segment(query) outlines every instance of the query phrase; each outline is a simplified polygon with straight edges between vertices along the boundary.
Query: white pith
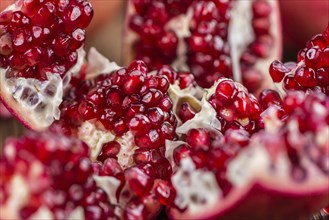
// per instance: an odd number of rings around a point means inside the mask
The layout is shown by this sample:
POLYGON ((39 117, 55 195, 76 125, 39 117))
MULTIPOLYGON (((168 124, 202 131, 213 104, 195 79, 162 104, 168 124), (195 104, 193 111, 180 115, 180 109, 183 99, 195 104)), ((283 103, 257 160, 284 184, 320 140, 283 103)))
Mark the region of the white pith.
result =
MULTIPOLYGON (((38 210, 29 217, 29 220, 53 220, 54 218, 52 213, 47 207, 41 206, 38 210)), ((83 220, 85 219, 84 212, 83 208, 79 206, 72 211, 71 212, 67 218, 67 220, 83 220)))
POLYGON ((54 219, 52 213, 47 207, 41 206, 38 210, 29 217, 29 220, 52 220, 54 219))
POLYGON ((48 74, 48 81, 40 81, 35 79, 29 78, 14 78, 6 79, 5 74, 6 70, 0 69, 1 90, 1 94, 3 101, 7 104, 9 108, 15 111, 14 115, 15 114, 33 128, 37 130, 43 130, 47 128, 55 119, 59 119, 60 113, 58 107, 62 101, 63 87, 62 80, 59 75, 55 74, 48 74), (31 90, 31 96, 28 97, 39 99, 37 103, 30 103, 28 99, 25 101, 21 99, 22 94, 25 89, 31 90), (44 91, 47 86, 50 86, 56 89, 53 97, 49 97, 44 91), (38 112, 36 109, 38 105, 45 105, 45 109, 38 112))
POLYGON ((115 136, 110 132, 101 130, 96 128, 96 127, 92 122, 86 121, 78 128, 78 132, 77 134, 79 139, 85 142, 89 147, 91 151, 90 155, 91 159, 95 161, 100 153, 101 150, 103 145, 104 144, 114 140, 115 136))
POLYGON ((179 145, 184 144, 186 143, 182 141, 176 141, 166 140, 166 148, 165 155, 166 159, 170 162, 173 172, 175 172, 178 168, 178 167, 175 163, 173 157, 173 152, 179 145))
POLYGON ((188 130, 192 129, 193 128, 211 128, 220 129, 221 127, 220 123, 216 117, 216 111, 206 99, 205 97, 204 97, 201 102, 201 109, 192 119, 187 121, 177 128, 176 131, 179 134, 186 134, 188 130))
MULTIPOLYGON (((231 19, 228 26, 228 42, 230 46, 230 55, 232 62, 233 79, 238 82, 242 82, 242 75, 240 63, 240 59, 242 54, 247 48, 249 44, 255 40, 255 35, 251 24, 252 16, 252 5, 253 1, 236 1, 232 1, 233 6, 231 10, 231 19)), ((278 2, 270 0, 266 0, 272 6, 272 12, 270 16, 270 24, 269 33, 273 38, 273 45, 267 58, 258 58, 253 68, 260 71, 263 75, 264 82, 263 80, 261 88, 266 88, 274 87, 271 78, 268 73, 268 67, 272 61, 281 57, 281 50, 282 44, 281 33, 280 14, 278 6, 278 2)), ((187 64, 187 59, 186 55, 187 49, 187 45, 184 39, 190 37, 191 35, 189 28, 193 14, 193 3, 188 9, 186 13, 174 17, 170 19, 163 29, 174 32, 178 38, 177 57, 171 64, 174 67, 184 71, 191 71, 187 64)), ((124 41, 124 63, 127 64, 131 62, 134 58, 133 44, 140 38, 134 31, 129 30, 128 23, 129 20, 132 15, 136 14, 132 1, 128 1, 126 16, 126 24, 125 24, 127 31, 124 41)), ((218 47, 221 46, 222 39, 217 36, 218 47)))
POLYGON ((19 212, 22 207, 28 203, 30 195, 29 189, 24 177, 22 175, 18 174, 19 175, 14 175, 11 179, 9 185, 8 183, 9 188, 7 189, 10 193, 10 197, 7 199, 6 203, 1 206, 0 218, 3 219, 19 219, 19 212))
MULTIPOLYGON (((221 124, 219 120, 217 118, 217 113, 216 111, 208 101, 213 94, 214 94, 217 87, 219 83, 229 79, 221 79, 217 81, 216 81, 214 85, 210 88, 205 90, 205 92, 201 101, 201 110, 197 113, 195 115, 192 119, 187 121, 181 125, 175 130, 179 134, 186 134, 190 129, 195 128, 208 128, 212 129, 221 130, 221 124)), ((243 91, 247 93, 248 92, 246 88, 241 84, 239 83, 234 83, 237 85, 238 91, 243 91)), ((248 118, 241 118, 236 120, 243 125, 248 124, 249 120, 248 118)), ((224 108, 221 110, 227 113, 227 117, 229 117, 234 113, 224 108)))
POLYGON ((123 67, 118 66, 115 62, 111 62, 94 48, 93 46, 89 51, 87 58, 88 64, 87 75, 87 79, 90 79, 94 78, 99 75, 104 73, 104 74, 113 72, 114 71, 121 69, 123 67))
POLYGON ((181 106, 182 102, 186 102, 190 104, 191 107, 197 111, 199 111, 201 107, 200 99, 201 99, 205 91, 198 86, 191 85, 185 89, 181 89, 178 84, 177 80, 169 87, 168 92, 169 96, 173 103, 173 105, 172 109, 178 121, 178 124, 182 124, 181 120, 180 122, 178 115, 180 105, 181 106))
POLYGON ((97 186, 104 190, 108 196, 110 204, 118 205, 118 201, 116 197, 116 193, 120 185, 120 181, 117 178, 109 176, 100 176, 94 175, 93 177, 95 181, 97 186))
POLYGON ((79 139, 83 140, 88 145, 91 150, 91 159, 95 161, 100 153, 102 149, 103 145, 109 142, 114 141, 118 142, 120 145, 120 151, 117 156, 117 160, 121 167, 125 169, 130 167, 135 164, 132 156, 137 148, 134 142, 134 138, 133 134, 129 131, 125 133, 125 134, 121 136, 117 136, 111 132, 103 128, 99 128, 103 126, 97 127, 96 122, 87 121, 82 123, 82 125, 78 128, 78 132, 77 134, 79 139))
POLYGON ((236 34, 228 34, 228 40, 230 47, 231 58, 232 62, 233 76, 236 81, 241 82, 242 79, 240 65, 240 58, 242 54, 247 47, 249 43, 253 41, 255 37, 252 28, 251 24, 252 14, 251 5, 252 7, 252 1, 240 1, 240 3, 234 2, 237 3, 233 7, 231 11, 231 20, 230 20, 228 33, 238 33, 236 34), (236 15, 242 15, 241 16, 236 15), (243 19, 240 18, 243 17, 243 19))
MULTIPOLYGON (((62 80, 58 74, 47 73, 47 80, 43 81, 31 78, 6 78, 6 73, 7 69, 0 68, 0 82, 1 86, 0 95, 0 99, 4 102, 6 107, 26 126, 34 130, 41 131, 47 129, 52 124, 54 120, 58 120, 60 116, 59 106, 62 101, 63 91, 69 83, 71 76, 77 73, 80 69, 84 61, 85 53, 82 47, 77 50, 78 56, 77 62, 71 69, 67 71, 63 79, 62 80), (35 93, 39 100, 39 102, 34 105, 29 104, 20 99, 20 95, 24 88, 28 88, 35 93), (47 85, 51 86, 55 89, 54 96, 48 96, 44 91, 47 85), (43 109, 38 111, 35 107, 39 104, 46 105, 43 109)), ((22 2, 18 2, 7 7, 2 13, 11 11, 13 12, 22 10, 21 9, 22 2)))
POLYGON ((177 171, 171 178, 173 186, 175 187, 177 195, 175 199, 175 205, 182 209, 187 207, 186 211, 192 215, 197 214, 205 207, 214 205, 218 202, 218 198, 221 197, 222 193, 218 186, 214 173, 213 172, 200 169, 196 169, 194 164, 190 157, 182 158, 180 167, 177 171))

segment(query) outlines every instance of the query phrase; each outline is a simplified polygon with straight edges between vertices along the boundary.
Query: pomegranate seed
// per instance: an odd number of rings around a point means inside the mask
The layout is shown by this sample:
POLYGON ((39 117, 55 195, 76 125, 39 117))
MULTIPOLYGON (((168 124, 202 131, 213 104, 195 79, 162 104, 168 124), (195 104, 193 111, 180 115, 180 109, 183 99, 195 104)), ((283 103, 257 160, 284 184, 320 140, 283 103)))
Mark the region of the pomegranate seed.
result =
POLYGON ((152 187, 153 183, 153 179, 151 178, 147 175, 140 169, 136 167, 134 167, 127 169, 125 172, 125 176, 126 180, 130 187, 136 194, 140 196, 147 195, 152 187))
POLYGON ((179 146, 174 149, 173 154, 174 162, 178 165, 180 165, 180 162, 182 159, 187 157, 190 156, 190 147, 188 145, 184 144, 183 144, 179 146))
POLYGON ((116 176, 121 175, 123 171, 121 167, 118 163, 114 158, 109 158, 105 160, 101 171, 101 175, 108 176, 116 176))
POLYGON ((163 181, 157 181, 155 184, 155 194, 156 196, 159 200, 161 204, 166 205, 171 205, 173 202, 176 195, 174 188, 170 186, 169 185, 167 182, 163 181))
POLYGON ((285 75, 291 71, 281 62, 277 60, 273 62, 272 63, 270 66, 269 71, 273 81, 279 83, 277 82, 281 82, 285 75))
POLYGON ((231 102, 231 101, 236 94, 237 92, 237 88, 233 81, 227 80, 223 80, 217 85, 215 95, 216 99, 220 100, 219 101, 219 104, 224 105, 227 103, 231 102))
POLYGON ((299 88, 300 87, 296 80, 295 80, 294 76, 290 75, 286 75, 288 76, 285 76, 283 83, 284 83, 284 88, 287 90, 295 90, 299 88))
POLYGON ((161 38, 158 43, 158 47, 167 55, 172 56, 176 56, 176 50, 178 43, 178 39, 174 32, 166 32, 161 38))
POLYGON ((107 158, 112 157, 112 158, 117 156, 116 155, 120 152, 120 145, 119 143, 115 141, 112 141, 105 144, 103 144, 102 149, 100 154, 97 158, 98 161, 104 162, 107 158))
POLYGON ((194 129, 192 129, 188 132, 186 141, 191 147, 192 148, 196 150, 201 149, 208 150, 208 148, 210 144, 210 138, 209 133, 205 130, 198 129, 200 130, 194 129))
POLYGON ((149 130, 151 126, 149 118, 144 115, 140 114, 136 114, 130 121, 128 125, 130 129, 134 132, 140 132, 144 130, 149 130))
POLYGON ((275 105, 282 106, 282 100, 279 94, 279 93, 274 90, 268 89, 266 89, 262 91, 259 98, 259 102, 263 109, 267 109, 270 105, 275 105))
POLYGON ((195 116, 195 112, 191 107, 189 103, 185 102, 180 106, 179 113, 179 117, 182 121, 183 123, 191 119, 195 116))
POLYGON ((307 87, 313 87, 317 85, 317 80, 316 75, 313 69, 309 68, 304 68, 302 67, 297 69, 294 77, 297 83, 298 83, 302 86, 307 87))
POLYGON ((272 10, 272 9, 271 5, 267 2, 262 0, 257 0, 252 4, 252 8, 254 16, 259 17, 268 17, 270 14, 272 10))

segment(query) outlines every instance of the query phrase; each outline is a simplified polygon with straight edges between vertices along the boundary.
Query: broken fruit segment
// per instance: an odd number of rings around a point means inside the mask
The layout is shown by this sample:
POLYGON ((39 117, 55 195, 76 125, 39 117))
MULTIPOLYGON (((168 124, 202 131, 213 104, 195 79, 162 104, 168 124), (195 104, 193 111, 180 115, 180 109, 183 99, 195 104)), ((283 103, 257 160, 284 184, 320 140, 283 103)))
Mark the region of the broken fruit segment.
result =
POLYGON ((164 64, 169 64, 181 70, 190 71, 194 74, 199 85, 207 88, 211 87, 218 78, 227 77, 243 83, 251 92, 256 92, 265 87, 271 86, 270 78, 265 75, 271 61, 281 56, 281 39, 279 11, 277 2, 264 0, 244 1, 204 1, 162 1, 148 1, 130 0, 127 7, 126 22, 126 35, 124 43, 125 59, 127 64, 134 59, 142 59, 151 69, 157 69, 164 64))
POLYGON ((5 105, 24 125, 34 130, 45 130, 54 120, 59 118, 60 113, 58 107, 61 103, 64 90, 70 80, 72 74, 76 73, 80 68, 84 54, 82 47, 85 40, 85 29, 89 24, 93 16, 93 10, 88 0, 54 1, 48 0, 44 1, 38 0, 27 1, 19 0, 0 13, 0 79, 1 83, 0 98, 5 105))
POLYGON ((300 50, 298 56, 298 63, 288 62, 290 63, 283 63, 279 61, 275 61, 270 65, 269 71, 273 81, 276 85, 277 89, 283 94, 288 91, 297 90, 308 92, 318 92, 326 94, 328 97, 329 93, 329 25, 326 29, 322 34, 315 35, 312 39, 307 42, 306 47, 300 50))
POLYGON ((4 153, 0 160, 1 177, 0 188, 1 219, 115 219, 114 207, 109 204, 107 195, 104 191, 96 185, 93 175, 92 164, 88 157, 88 147, 79 140, 46 132, 44 133, 31 133, 20 138, 8 139, 4 147, 4 153))
MULTIPOLYGON (((326 205, 329 194, 328 181, 329 135, 323 135, 329 133, 329 98, 322 94, 306 94, 300 91, 288 93, 280 105, 285 111, 285 120, 279 119, 274 102, 268 101, 269 106, 261 115, 264 122, 265 129, 250 136, 245 130, 227 130, 223 135, 218 131, 220 127, 204 128, 197 128, 199 122, 196 116, 190 120, 189 128, 179 141, 167 142, 166 155, 175 170, 171 179, 177 195, 172 205, 167 208, 171 219, 240 219, 246 217, 254 219, 286 219, 286 216, 293 216, 299 219, 306 219, 326 205), (255 211, 256 206, 259 211, 255 211)), ((181 132, 180 126, 177 130, 181 132)))

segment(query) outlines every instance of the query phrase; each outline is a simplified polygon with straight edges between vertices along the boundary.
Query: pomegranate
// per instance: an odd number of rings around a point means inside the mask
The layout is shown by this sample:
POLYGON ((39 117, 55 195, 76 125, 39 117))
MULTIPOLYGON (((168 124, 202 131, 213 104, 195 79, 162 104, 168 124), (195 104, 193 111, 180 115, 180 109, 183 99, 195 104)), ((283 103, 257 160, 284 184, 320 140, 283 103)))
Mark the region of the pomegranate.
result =
POLYGON ((4 105, 0 102, 0 117, 5 117, 3 118, 11 117, 11 114, 10 113, 4 105))
POLYGON ((114 207, 108 202, 108 198, 104 190, 97 186, 93 177, 92 164, 88 157, 88 147, 79 140, 45 132, 46 133, 31 133, 23 137, 16 139, 8 139, 4 147, 4 153, 0 160, 1 177, 0 186, 0 202, 1 206, 0 219, 116 219, 114 212, 114 207))
POLYGON ((239 129, 246 130, 248 133, 253 134, 263 127, 260 120, 259 120, 262 109, 257 99, 251 94, 248 91, 244 86, 239 83, 237 83, 230 79, 224 78, 220 78, 214 85, 214 86, 207 90, 202 100, 201 109, 198 113, 194 115, 193 119, 186 122, 179 127, 177 131, 178 133, 182 133, 195 125, 199 128, 208 127, 215 127, 223 132, 230 129, 239 129))
POLYGON ((265 129, 256 133, 250 137, 249 133, 242 129, 236 130, 229 129, 222 135, 216 125, 206 128, 199 128, 199 121, 193 118, 189 126, 182 129, 176 130, 186 134, 181 136, 181 140, 168 142, 166 155, 170 160, 175 170, 171 180, 177 194, 174 202, 167 211, 171 219, 241 219, 247 216, 252 219, 284 219, 288 216, 292 216, 296 219, 305 219, 328 203, 329 191, 328 187, 329 181, 328 174, 329 142, 328 135, 322 135, 329 132, 329 98, 322 94, 311 94, 307 95, 300 91, 288 93, 280 105, 284 109, 286 118, 282 121, 278 117, 278 112, 273 103, 267 101, 269 108, 262 113, 261 117, 264 122, 265 129))
POLYGON ((126 64, 135 58, 144 60, 153 70, 164 64, 170 64, 181 70, 191 70, 200 86, 210 88, 219 77, 228 77, 243 83, 252 92, 258 91, 263 87, 272 85, 265 73, 271 61, 281 56, 281 37, 278 6, 276 1, 259 0, 249 1, 235 1, 231 0, 219 1, 195 1, 183 0, 165 1, 161 0, 149 1, 129 0, 126 18, 126 30, 124 46, 126 64))
POLYGON ((90 3, 86 0, 75 0, 71 1, 53 0, 18 0, 0 13, 0 74, 2 86, 1 87, 0 97, 4 105, 28 127, 37 130, 43 130, 49 126, 54 120, 59 118, 59 111, 58 107, 61 103, 63 90, 67 85, 70 80, 70 76, 80 69, 84 52, 82 48, 85 40, 85 29, 89 24, 93 16, 93 11, 90 3))
POLYGON ((270 66, 269 71, 273 81, 277 86, 278 90, 283 94, 287 91, 294 90, 300 90, 308 92, 319 92, 324 94, 329 95, 329 24, 324 32, 315 36, 307 42, 306 47, 301 50, 298 54, 298 63, 291 62, 283 63, 277 60, 273 62, 270 66))
MULTIPOLYGON (((189 93, 196 94, 198 90, 192 75, 186 72, 178 72, 169 66, 164 66, 158 71, 148 72, 148 69, 143 61, 134 61, 126 68, 122 68, 110 62, 95 50, 91 49, 85 66, 78 75, 78 79, 84 77, 85 81, 71 80, 74 85, 65 96, 61 107, 61 118, 50 128, 54 131, 77 137, 87 143, 91 150, 91 159, 97 163, 95 170, 100 176, 113 177, 121 181, 116 191, 107 189, 109 196, 113 197, 113 192, 117 197, 113 204, 116 208, 117 215, 123 218, 143 218, 155 217, 160 211, 162 206, 170 203, 174 196, 174 191, 169 182, 172 172, 171 166, 164 154, 166 140, 173 140, 177 137, 175 132, 178 122, 173 110, 178 108, 183 99, 198 104, 199 100, 193 97, 189 93), (175 103, 169 96, 174 96, 175 103)), ((110 188, 104 184, 103 187, 110 188)))

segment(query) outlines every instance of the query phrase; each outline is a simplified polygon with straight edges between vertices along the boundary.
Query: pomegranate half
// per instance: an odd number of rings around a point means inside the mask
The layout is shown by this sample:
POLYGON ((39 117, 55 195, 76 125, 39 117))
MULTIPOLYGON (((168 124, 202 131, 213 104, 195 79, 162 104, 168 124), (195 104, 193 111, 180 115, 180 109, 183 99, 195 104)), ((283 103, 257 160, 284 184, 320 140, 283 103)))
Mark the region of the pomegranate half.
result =
POLYGON ((71 74, 73 74, 79 70, 84 56, 84 52, 82 48, 85 40, 85 29, 89 24, 93 16, 93 11, 90 3, 86 0, 81 1, 79 0, 68 1, 34 0, 28 1, 22 0, 18 0, 13 4, 0 13, 0 79, 1 83, 0 98, 4 105, 25 125, 34 130, 45 130, 54 120, 59 118, 60 113, 58 108, 62 100, 63 92, 71 78, 71 74))
POLYGON ((51 130, 71 136, 77 137, 86 142, 91 151, 90 157, 95 162, 94 167, 95 171, 99 176, 96 180, 105 190, 112 199, 111 204, 115 206, 115 212, 119 217, 128 219, 132 218, 141 219, 155 218, 163 206, 171 203, 175 193, 169 181, 172 173, 171 165, 164 155, 166 140, 174 140, 176 136, 176 127, 179 122, 176 118, 174 111, 179 111, 180 104, 185 100, 198 107, 200 101, 191 95, 199 93, 199 89, 194 81, 193 75, 185 72, 178 72, 169 66, 164 66, 158 71, 149 71, 143 61, 134 61, 126 68, 120 67, 106 59, 93 48, 88 55, 88 61, 77 75, 78 80, 72 79, 73 86, 64 97, 63 102, 60 107, 61 111, 61 118, 52 125, 51 130), (105 177, 112 177, 118 181, 116 185, 100 181, 105 177))
MULTIPOLYGON (((88 157, 88 146, 79 140, 47 132, 41 133, 31 133, 19 138, 12 138, 7 140, 4 147, 4 153, 0 159, 1 180, 0 183, 0 203, 1 207, 0 218, 3 219, 89 219, 93 220, 100 219, 116 219, 113 206, 108 202, 109 198, 103 189, 97 186, 95 180, 97 176, 93 175, 92 163, 88 157)), ((108 181, 112 177, 106 177, 108 181)))
POLYGON ((164 64, 169 64, 181 70, 190 71, 194 74, 199 85, 207 88, 211 87, 219 77, 228 77, 243 83, 251 92, 259 92, 261 88, 272 86, 270 79, 267 75, 268 64, 273 60, 281 57, 281 31, 279 11, 277 1, 258 0, 248 1, 237 1, 233 0, 221 1, 199 1, 181 0, 165 1, 161 0, 149 1, 129 0, 127 8, 124 46, 124 57, 126 64, 135 59, 142 59, 150 68, 155 69, 164 64))
MULTIPOLYGON (((261 114, 261 120, 265 128, 251 136, 246 130, 239 128, 231 128, 225 131, 224 135, 220 132, 222 124, 215 122, 218 118, 208 116, 217 114, 210 104, 203 105, 201 110, 194 118, 187 122, 188 126, 183 125, 177 128, 177 132, 181 134, 179 141, 167 141, 166 155, 173 167, 174 173, 171 179, 177 195, 173 204, 168 207, 168 215, 173 219, 244 219, 246 216, 251 219, 285 219, 289 216, 294 216, 294 219, 307 219, 311 215, 327 205, 329 194, 328 162, 329 156, 329 141, 328 137, 329 127, 328 117, 329 111, 329 98, 322 94, 306 94, 300 91, 289 92, 282 102, 281 108, 284 112, 284 117, 279 117, 282 113, 274 102, 261 114), (214 123, 207 123, 207 127, 201 124, 206 121, 214 123)), ((207 94, 208 101, 212 94, 207 94)))

